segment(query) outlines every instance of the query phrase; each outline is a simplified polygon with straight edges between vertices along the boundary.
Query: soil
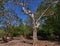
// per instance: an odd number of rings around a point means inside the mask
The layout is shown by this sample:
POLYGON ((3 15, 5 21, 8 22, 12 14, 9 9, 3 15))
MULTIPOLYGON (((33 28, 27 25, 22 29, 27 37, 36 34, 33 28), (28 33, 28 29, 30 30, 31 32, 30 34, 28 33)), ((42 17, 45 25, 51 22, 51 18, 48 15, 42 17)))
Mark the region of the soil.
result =
MULTIPOLYGON (((32 46, 32 40, 27 40, 27 38, 24 42, 22 39, 16 39, 15 37, 15 39, 6 43, 2 43, 4 42, 0 41, 0 46, 32 46), (26 42, 25 43, 25 41, 26 41, 26 42)), ((37 46, 60 46, 60 43, 51 41, 46 41, 42 40, 44 41, 40 40, 37 42, 37 46)))

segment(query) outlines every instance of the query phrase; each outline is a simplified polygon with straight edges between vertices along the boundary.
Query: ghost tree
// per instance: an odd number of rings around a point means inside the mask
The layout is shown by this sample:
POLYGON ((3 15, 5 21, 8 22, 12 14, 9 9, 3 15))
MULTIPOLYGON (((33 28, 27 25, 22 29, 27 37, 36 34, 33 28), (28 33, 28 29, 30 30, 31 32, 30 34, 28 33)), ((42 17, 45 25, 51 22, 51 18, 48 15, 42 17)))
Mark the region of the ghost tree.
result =
POLYGON ((37 46, 36 42, 37 44, 37 28, 39 27, 41 18, 44 16, 47 16, 45 14, 51 7, 54 3, 58 3, 57 2, 56 0, 55 2, 53 2, 50 4, 49 5, 43 12, 37 20, 35 20, 35 14, 33 14, 31 10, 28 9, 28 11, 25 7, 25 4, 24 3, 20 3, 22 7, 24 13, 28 15, 30 18, 32 22, 33 34, 33 46, 37 46))
MULTIPOLYGON (((48 7, 43 11, 37 20, 35 20, 35 15, 36 17, 35 13, 34 13, 28 8, 26 8, 27 5, 31 3, 28 3, 36 0, 11 0, 10 4, 11 2, 22 7, 23 12, 30 17, 32 23, 33 33, 33 46, 37 46, 37 44, 36 44, 38 39, 37 38, 37 28, 39 27, 41 18, 45 16, 48 16, 46 15, 45 15, 48 10, 52 7, 52 5, 57 3, 59 1, 55 1, 55 0, 50 3, 48 3, 48 7)), ((28 5, 28 7, 29 7, 29 6, 28 5)), ((53 14, 54 14, 54 13, 53 12, 53 14)), ((52 15, 52 14, 51 13, 51 15, 52 15)))

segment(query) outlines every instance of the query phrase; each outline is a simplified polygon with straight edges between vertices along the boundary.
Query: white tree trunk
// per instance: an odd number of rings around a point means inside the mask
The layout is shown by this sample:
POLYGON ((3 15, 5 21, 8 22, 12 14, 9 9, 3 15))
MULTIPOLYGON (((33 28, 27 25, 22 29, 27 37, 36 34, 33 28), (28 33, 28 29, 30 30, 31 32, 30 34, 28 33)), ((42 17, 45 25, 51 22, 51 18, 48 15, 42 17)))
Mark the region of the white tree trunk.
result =
POLYGON ((36 23, 34 18, 34 14, 32 14, 33 18, 32 16, 32 20, 33 30, 33 46, 37 46, 37 39, 38 41, 37 36, 37 30, 36 23))
POLYGON ((37 39, 38 41, 37 36, 37 29, 38 28, 34 27, 33 32, 33 46, 37 46, 37 39))
POLYGON ((44 11, 35 22, 34 14, 32 14, 31 10, 26 10, 24 6, 23 7, 24 3, 21 3, 22 8, 25 14, 27 14, 31 19, 32 23, 33 27, 32 25, 33 29, 33 46, 37 46, 37 39, 38 41, 37 36, 37 28, 39 27, 40 23, 40 19, 45 16, 46 16, 45 13, 50 9, 53 4, 59 2, 58 1, 52 2, 44 11))

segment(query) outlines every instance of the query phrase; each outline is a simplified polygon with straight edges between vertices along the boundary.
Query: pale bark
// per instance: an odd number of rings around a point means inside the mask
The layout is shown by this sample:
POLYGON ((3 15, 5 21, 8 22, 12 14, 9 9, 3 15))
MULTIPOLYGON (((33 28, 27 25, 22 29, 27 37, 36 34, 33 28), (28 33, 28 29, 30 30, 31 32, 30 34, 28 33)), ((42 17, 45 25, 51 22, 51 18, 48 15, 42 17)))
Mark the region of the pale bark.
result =
POLYGON ((34 14, 32 14, 30 10, 27 10, 23 7, 22 7, 24 11, 24 13, 28 15, 28 17, 29 15, 32 22, 33 34, 33 46, 36 46, 37 40, 37 32, 36 23, 34 18, 34 14))
POLYGON ((45 13, 50 9, 53 4, 56 4, 60 1, 55 1, 50 4, 49 5, 39 17, 36 22, 38 23, 42 17, 46 16, 45 13))
MULTIPOLYGON (((32 21, 33 29, 33 46, 37 46, 37 40, 38 40, 37 36, 37 32, 36 23, 34 17, 33 17, 32 21)), ((32 16, 34 16, 34 15, 33 13, 32 16)))
POLYGON ((33 46, 37 46, 37 39, 38 41, 37 34, 37 29, 34 25, 33 34, 33 46))
POLYGON ((30 18, 32 22, 33 27, 32 25, 33 31, 33 46, 37 46, 37 39, 38 41, 37 36, 37 28, 38 28, 40 24, 39 20, 40 21, 43 16, 45 16, 45 13, 49 10, 53 3, 58 3, 56 2, 58 1, 54 2, 51 4, 50 3, 46 10, 44 10, 44 11, 37 20, 36 22, 34 16, 35 16, 30 10, 26 10, 24 6, 23 7, 23 3, 21 3, 22 8, 25 14, 27 14, 30 18))

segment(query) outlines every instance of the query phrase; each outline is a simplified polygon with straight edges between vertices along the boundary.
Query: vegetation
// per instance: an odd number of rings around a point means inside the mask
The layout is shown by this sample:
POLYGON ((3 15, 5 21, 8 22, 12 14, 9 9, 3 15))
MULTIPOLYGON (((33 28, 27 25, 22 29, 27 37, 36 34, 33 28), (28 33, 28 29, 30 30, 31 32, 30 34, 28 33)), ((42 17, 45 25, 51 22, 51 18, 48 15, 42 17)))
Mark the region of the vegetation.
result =
POLYGON ((0 1, 1 2, 0 5, 0 10, 1 8, 0 12, 1 10, 0 14, 1 12, 0 17, 1 15, 0 20, 0 24, 2 25, 0 29, 1 29, 0 32, 0 37, 1 37, 5 38, 2 40, 7 41, 7 37, 13 37, 11 38, 16 37, 21 37, 19 36, 23 35, 23 37, 28 38, 30 38, 30 36, 34 36, 32 37, 34 42, 33 41, 33 46, 37 46, 36 45, 38 39, 47 40, 59 40, 60 38, 60 30, 59 32, 60 28, 60 2, 53 0, 45 0, 41 2, 37 9, 35 13, 32 13, 31 9, 30 11, 29 3, 31 2, 35 2, 33 1, 29 1, 25 0, 27 1, 21 0, 20 2, 16 0, 17 1, 11 1, 10 0, 10 4, 14 4, 16 6, 21 6, 22 7, 22 11, 20 12, 24 11, 22 12, 27 15, 27 17, 24 21, 24 23, 22 19, 23 18, 19 18, 15 11, 11 8, 9 8, 5 9, 7 8, 3 6, 5 6, 3 2, 3 1, 6 3, 9 4, 9 2, 6 0, 4 1, 5 0, 1 1, 3 0, 0 1), (2 14, 5 16, 1 16, 2 14))

